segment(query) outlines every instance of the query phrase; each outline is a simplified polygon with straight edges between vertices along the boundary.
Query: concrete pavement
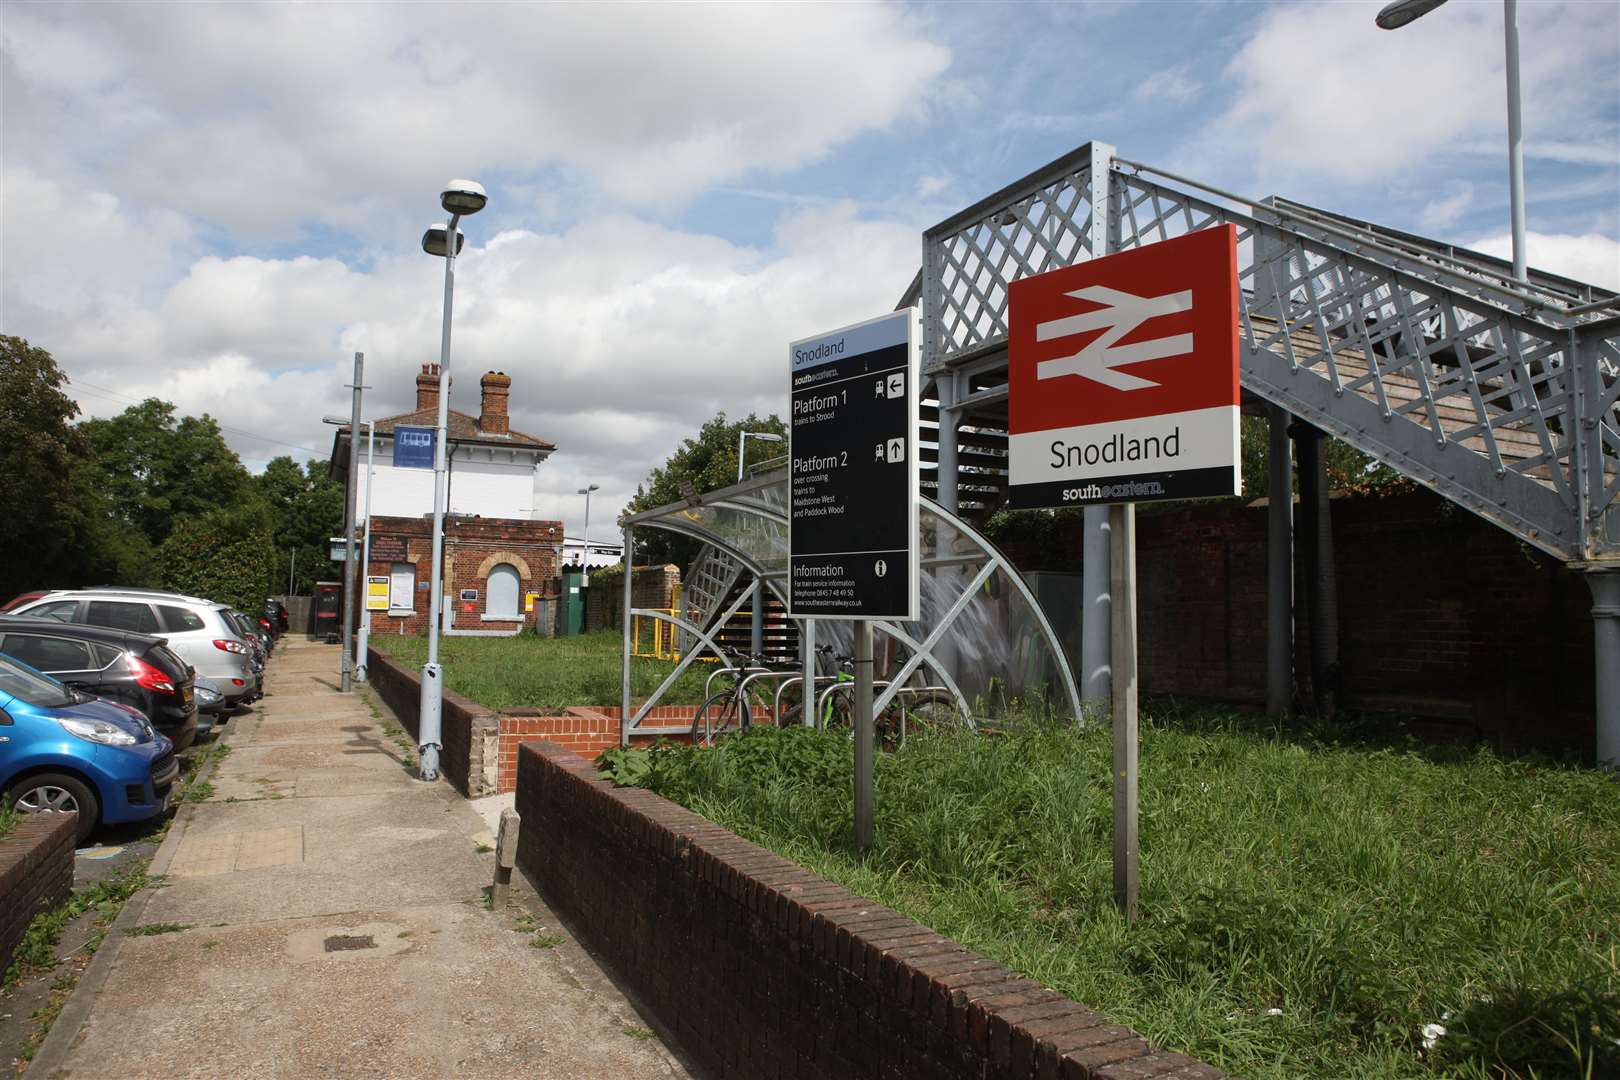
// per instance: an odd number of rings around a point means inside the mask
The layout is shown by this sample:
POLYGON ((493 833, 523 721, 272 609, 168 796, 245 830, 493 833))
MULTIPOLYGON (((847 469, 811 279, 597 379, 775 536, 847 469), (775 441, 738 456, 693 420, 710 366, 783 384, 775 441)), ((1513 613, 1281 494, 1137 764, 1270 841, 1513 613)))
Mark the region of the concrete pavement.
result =
POLYGON ((337 648, 287 638, 270 664, 267 696, 252 715, 232 720, 224 741, 232 750, 214 772, 212 799, 184 810, 152 863, 164 883, 108 937, 105 978, 80 990, 92 995, 86 1012, 69 1008, 30 1071, 54 1078, 131 1077, 686 1077, 686 1073, 597 967, 521 882, 507 911, 488 911, 484 893, 494 870, 487 824, 447 783, 423 784, 413 778, 414 755, 370 695, 336 692, 337 648))

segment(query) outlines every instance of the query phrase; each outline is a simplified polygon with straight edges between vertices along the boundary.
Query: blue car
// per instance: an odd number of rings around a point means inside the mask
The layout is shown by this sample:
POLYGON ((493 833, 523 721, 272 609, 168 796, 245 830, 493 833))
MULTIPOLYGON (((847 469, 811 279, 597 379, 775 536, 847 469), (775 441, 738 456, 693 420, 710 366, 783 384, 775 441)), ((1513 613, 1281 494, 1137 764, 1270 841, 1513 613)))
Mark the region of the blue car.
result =
POLYGON ((164 813, 179 769, 172 743, 133 708, 86 695, 6 656, 0 654, 0 789, 7 804, 21 812, 78 812, 77 843, 83 844, 99 824, 132 823, 164 813))

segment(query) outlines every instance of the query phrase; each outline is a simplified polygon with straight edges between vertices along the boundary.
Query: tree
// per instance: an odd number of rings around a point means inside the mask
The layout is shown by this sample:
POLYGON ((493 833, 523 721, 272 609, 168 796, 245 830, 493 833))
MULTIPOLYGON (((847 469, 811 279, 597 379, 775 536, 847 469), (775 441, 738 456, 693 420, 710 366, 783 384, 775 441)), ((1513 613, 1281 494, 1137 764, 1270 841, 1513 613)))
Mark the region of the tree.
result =
POLYGON ((266 505, 244 500, 234 506, 182 518, 159 549, 164 586, 175 591, 230 604, 246 612, 257 613, 265 597, 272 592, 276 554, 271 541, 271 516, 266 505))
MULTIPOLYGON (((702 493, 735 484, 738 471, 738 445, 741 432, 767 432, 786 437, 787 428, 776 414, 762 419, 751 413, 740 421, 728 422, 723 411, 702 426, 696 436, 685 440, 662 466, 655 468, 626 508, 630 514, 687 498, 688 492, 702 493)), ((646 530, 640 542, 641 551, 654 563, 673 562, 685 571, 701 545, 697 541, 659 530, 646 530)), ((747 463, 754 464, 781 453, 750 439, 746 447, 747 463)))
POLYGON ((273 516, 271 538, 275 551, 275 591, 282 589, 292 574, 295 593, 308 593, 315 581, 332 577, 332 569, 328 554, 328 539, 342 534, 345 491, 344 483, 330 476, 327 460, 310 459, 301 468, 290 456, 274 458, 254 481, 273 516))
POLYGON ((102 490, 106 492, 117 515, 139 530, 154 548, 160 545, 184 519, 260 498, 250 475, 224 439, 217 422, 208 416, 176 418, 174 405, 152 397, 112 418, 87 420, 79 426, 94 454, 102 490))
POLYGON ((49 352, 14 336, 0 335, 0 548, 7 556, 0 560, 0 600, 29 589, 82 585, 114 580, 153 585, 156 579, 143 536, 118 526, 91 459, 89 447, 80 430, 71 425, 79 407, 61 389, 68 381, 49 352))

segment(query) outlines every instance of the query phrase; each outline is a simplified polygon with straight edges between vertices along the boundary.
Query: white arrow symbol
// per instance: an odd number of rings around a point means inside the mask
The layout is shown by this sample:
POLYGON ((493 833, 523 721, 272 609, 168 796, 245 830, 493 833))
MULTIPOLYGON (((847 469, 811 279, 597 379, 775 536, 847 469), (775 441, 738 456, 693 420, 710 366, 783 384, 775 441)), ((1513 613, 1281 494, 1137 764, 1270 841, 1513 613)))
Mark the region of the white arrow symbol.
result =
POLYGON ((1036 325, 1036 341, 1047 341, 1101 328, 1105 331, 1072 356, 1038 362, 1037 379, 1043 380, 1075 374, 1123 392, 1156 387, 1157 383, 1115 370, 1118 366, 1190 353, 1193 348, 1193 335, 1187 332, 1125 345, 1116 344, 1150 318, 1192 310, 1192 294, 1190 290, 1150 297, 1144 297, 1098 285, 1071 292, 1066 295, 1104 305, 1096 310, 1036 325))

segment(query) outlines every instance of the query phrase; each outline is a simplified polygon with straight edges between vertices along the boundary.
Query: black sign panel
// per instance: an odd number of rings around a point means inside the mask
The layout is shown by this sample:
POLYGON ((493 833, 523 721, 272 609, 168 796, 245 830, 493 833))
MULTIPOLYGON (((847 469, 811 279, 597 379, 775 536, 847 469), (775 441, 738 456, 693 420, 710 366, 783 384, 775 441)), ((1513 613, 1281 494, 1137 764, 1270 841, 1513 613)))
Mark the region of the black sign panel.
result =
POLYGON ((795 617, 913 620, 917 607, 917 533, 916 366, 912 314, 909 310, 790 345, 790 611, 795 617))
POLYGON ((374 562, 406 562, 406 537, 398 535, 374 535, 371 539, 369 557, 374 562))

